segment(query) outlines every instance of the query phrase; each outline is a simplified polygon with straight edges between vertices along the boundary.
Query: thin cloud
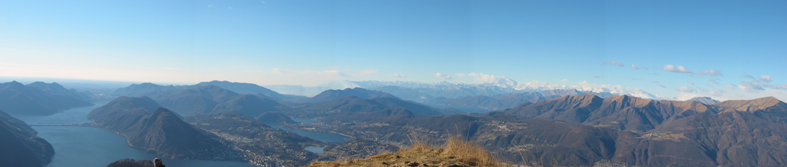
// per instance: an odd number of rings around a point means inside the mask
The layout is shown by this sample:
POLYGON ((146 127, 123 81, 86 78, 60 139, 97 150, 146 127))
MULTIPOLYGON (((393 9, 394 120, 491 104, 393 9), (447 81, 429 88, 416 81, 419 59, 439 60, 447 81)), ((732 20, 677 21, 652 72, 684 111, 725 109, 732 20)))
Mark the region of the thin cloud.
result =
POLYGON ((761 75, 759 78, 760 81, 765 82, 770 82, 771 80, 771 76, 767 75, 761 75))
POLYGON ((709 79, 709 83, 710 82, 714 84, 719 85, 720 83, 720 79, 719 78, 715 78, 713 79, 709 79))
POLYGON ((391 74, 391 76, 398 78, 407 78, 407 76, 399 74, 391 74))
POLYGON ((608 65, 621 66, 621 67, 625 65, 624 64, 616 61, 612 61, 608 62, 604 62, 601 64, 606 65, 608 65))
POLYGON ((702 75, 719 76, 723 76, 719 70, 711 69, 712 70, 707 70, 695 73, 697 74, 695 75, 702 75))
POLYGON ((662 68, 662 70, 671 72, 682 73, 691 73, 691 70, 688 69, 682 66, 675 66, 668 64, 662 68))
POLYGON ((463 77, 467 74, 461 73, 457 73, 456 76, 461 77, 463 77))
POLYGON ((787 84, 781 85, 777 85, 773 84, 775 85, 769 85, 768 87, 775 89, 787 89, 787 84))
POLYGON ((738 86, 739 89, 744 91, 751 92, 756 92, 765 90, 764 87, 764 86, 768 86, 763 84, 762 84, 758 81, 743 81, 745 82, 741 82, 738 86))
POLYGON ((729 89, 735 89, 736 85, 732 84, 727 84, 723 86, 726 88, 729 89))
POLYGON ((569 80, 567 79, 563 79, 562 82, 567 82, 569 80))
POLYGON ((748 78, 756 80, 756 78, 755 77, 745 73, 743 75, 744 78, 748 78))
POLYGON ((686 81, 691 85, 695 85, 693 82, 689 81, 686 81))
POLYGON ((645 67, 637 66, 633 64, 631 64, 630 67, 634 69, 640 69, 649 70, 649 68, 645 67))
POLYGON ((450 75, 441 73, 435 73, 434 76, 447 80, 448 80, 452 79, 450 75))

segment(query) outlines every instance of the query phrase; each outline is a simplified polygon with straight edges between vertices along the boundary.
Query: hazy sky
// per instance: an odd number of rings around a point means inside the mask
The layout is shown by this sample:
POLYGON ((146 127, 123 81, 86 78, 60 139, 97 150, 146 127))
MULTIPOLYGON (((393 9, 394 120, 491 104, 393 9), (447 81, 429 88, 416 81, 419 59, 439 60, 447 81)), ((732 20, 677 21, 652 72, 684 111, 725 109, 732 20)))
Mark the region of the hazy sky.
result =
POLYGON ((212 80, 226 80, 267 85, 284 84, 315 85, 337 80, 397 80, 431 82, 484 82, 484 78, 468 76, 471 72, 504 77, 521 82, 535 81, 571 85, 584 81, 594 84, 606 84, 637 88, 662 96, 684 98, 699 95, 725 99, 746 99, 765 96, 774 96, 787 100, 787 5, 787 1, 532 1, 448 1, 428 0, 406 1, 171 1, 58 1, 0 1, 0 76, 151 82, 190 83, 212 80))

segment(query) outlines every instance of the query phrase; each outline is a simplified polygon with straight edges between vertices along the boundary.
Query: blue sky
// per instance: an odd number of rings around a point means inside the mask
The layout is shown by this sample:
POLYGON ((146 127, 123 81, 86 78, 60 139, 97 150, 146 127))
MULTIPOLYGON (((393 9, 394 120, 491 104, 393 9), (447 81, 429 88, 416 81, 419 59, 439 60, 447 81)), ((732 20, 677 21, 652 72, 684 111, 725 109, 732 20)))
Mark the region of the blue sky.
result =
POLYGON ((588 83, 618 85, 635 88, 666 97, 710 96, 721 99, 748 99, 773 95, 785 101, 787 96, 787 1, 464 1, 267 1, 4 1, 0 2, 0 76, 175 83, 193 83, 210 80, 225 80, 271 85, 284 84, 315 85, 337 80, 396 80, 430 82, 484 82, 483 78, 466 75, 473 72, 509 78, 520 82, 534 81, 571 85, 584 81, 588 83), (447 75, 451 78, 438 77, 435 73, 447 75), (671 64, 675 69, 664 68, 671 64))

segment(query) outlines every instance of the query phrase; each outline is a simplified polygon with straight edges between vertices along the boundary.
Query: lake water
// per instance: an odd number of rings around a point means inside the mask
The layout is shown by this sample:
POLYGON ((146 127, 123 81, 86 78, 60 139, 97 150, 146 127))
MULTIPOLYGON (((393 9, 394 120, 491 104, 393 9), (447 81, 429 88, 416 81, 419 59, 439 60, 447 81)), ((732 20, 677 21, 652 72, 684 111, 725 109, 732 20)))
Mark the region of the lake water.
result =
MULTIPOLYGON (((145 151, 127 146, 125 137, 103 129, 92 127, 66 126, 32 126, 38 132, 38 136, 48 141, 54 147, 55 153, 51 163, 45 167, 70 167, 79 166, 98 167, 105 166, 112 162, 125 158, 144 160, 151 160, 158 155, 146 153, 145 151)), ((93 109, 101 106, 104 104, 98 104, 94 106, 78 108, 67 110, 63 112, 45 116, 34 116, 12 115, 15 117, 32 125, 53 125, 86 123, 93 122, 84 117, 93 109)), ((189 160, 181 160, 162 158, 164 165, 178 167, 214 167, 218 166, 227 167, 255 167, 245 162, 229 161, 189 160)))
MULTIPOLYGON (((262 122, 274 128, 280 129, 286 131, 295 133, 299 135, 320 141, 327 142, 345 142, 346 137, 338 134, 332 133, 324 133, 295 130, 281 127, 285 124, 274 123, 270 123, 262 122)), ((324 147, 309 146, 304 148, 307 152, 308 151, 319 154, 324 154, 324 147)), ((318 122, 317 120, 298 118, 292 118, 293 121, 300 122, 318 122)))
MULTIPOLYGON (((327 142, 345 142, 346 137, 338 134, 332 133, 325 133, 315 132, 296 130, 281 127, 285 124, 269 123, 265 123, 268 125, 274 128, 280 129, 286 131, 295 133, 299 135, 320 141, 327 142)), ((292 120, 296 121, 298 120, 294 119, 292 120)), ((297 119, 300 120, 304 120, 302 119, 297 119)))

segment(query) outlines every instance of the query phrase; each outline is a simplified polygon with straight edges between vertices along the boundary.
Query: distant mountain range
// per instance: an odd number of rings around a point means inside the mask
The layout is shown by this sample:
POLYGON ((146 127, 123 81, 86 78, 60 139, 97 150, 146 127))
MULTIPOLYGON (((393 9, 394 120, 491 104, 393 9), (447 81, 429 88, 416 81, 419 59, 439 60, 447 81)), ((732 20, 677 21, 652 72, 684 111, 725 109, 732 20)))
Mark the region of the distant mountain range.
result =
POLYGON ((517 162, 536 166, 557 163, 564 166, 702 166, 784 166, 787 162, 787 152, 781 151, 787 148, 787 113, 787 104, 772 97, 749 100, 730 100, 714 104, 706 104, 695 101, 682 101, 652 100, 622 95, 603 98, 590 94, 549 99, 533 103, 526 102, 514 108, 487 113, 483 116, 447 115, 427 117, 415 114, 404 109, 390 109, 368 112, 343 112, 320 120, 318 127, 300 126, 304 128, 314 128, 323 131, 333 131, 383 143, 406 144, 411 140, 406 136, 420 135, 426 138, 439 140, 458 134, 484 146, 497 155, 517 162))
POLYGON ((41 167, 49 163, 55 152, 52 146, 45 140, 36 136, 37 132, 25 123, 22 121, 15 118, 0 110, 0 166, 17 167, 41 167))
MULTIPOLYGON (((271 99, 263 94, 240 94, 230 90, 217 86, 211 84, 203 83, 194 86, 164 86, 148 83, 135 85, 119 89, 115 92, 119 95, 133 95, 148 96, 162 106, 176 112, 188 114, 205 114, 232 111, 253 117, 259 116, 260 114, 271 111, 290 111, 290 107, 283 105, 276 101, 271 99)), ((249 86, 242 83, 236 83, 244 86, 249 86)), ((259 90, 267 90, 263 88, 259 90)))
POLYGON ((396 98, 386 97, 366 99, 353 96, 345 96, 324 101, 302 105, 294 107, 296 109, 286 114, 296 117, 303 118, 310 118, 327 117, 344 112, 368 112, 398 108, 406 109, 416 114, 429 116, 445 114, 466 113, 462 111, 450 108, 433 108, 425 105, 410 101, 403 100, 396 98))
POLYGON ((585 91, 578 91, 574 89, 568 89, 566 90, 550 90, 535 92, 502 94, 491 96, 485 96, 481 95, 477 96, 471 96, 456 98, 437 98, 427 101, 423 101, 423 103, 445 106, 483 109, 488 110, 500 110, 514 107, 526 102, 533 103, 549 99, 565 96, 570 96, 586 94, 595 94, 602 97, 607 97, 612 96, 612 94, 606 93, 597 93, 585 91))
POLYGON ((56 83, 50 83, 36 82, 26 85, 14 81, 0 84, 0 109, 13 114, 42 115, 46 115, 51 114, 72 108, 93 105, 90 101, 90 95, 73 90, 69 90, 56 83))
POLYGON ((341 90, 327 90, 309 99, 309 102, 318 102, 346 96, 354 96, 360 98, 368 99, 373 98, 399 98, 385 92, 369 90, 361 88, 348 88, 341 90))
POLYGON ((416 101, 428 101, 438 98, 457 98, 477 96, 494 96, 504 94, 539 92, 555 90, 572 90, 603 95, 628 95, 650 99, 666 99, 666 98, 654 95, 639 89, 617 86, 601 85, 562 85, 536 82, 520 83, 510 79, 504 78, 500 78, 494 81, 481 83, 465 83, 439 82, 431 83, 404 81, 338 81, 311 87, 307 87, 296 85, 269 85, 268 87, 278 92, 308 96, 314 95, 325 90, 336 89, 356 88, 357 87, 385 92, 404 99, 416 101))
POLYGON ((291 101, 304 100, 308 97, 292 95, 284 95, 255 84, 223 81, 211 81, 209 82, 203 82, 193 85, 160 85, 149 83, 135 84, 116 90, 112 95, 119 96, 127 96, 136 97, 147 96, 151 97, 173 91, 189 89, 200 87, 214 86, 217 87, 241 94, 253 94, 265 98, 276 100, 291 101))

